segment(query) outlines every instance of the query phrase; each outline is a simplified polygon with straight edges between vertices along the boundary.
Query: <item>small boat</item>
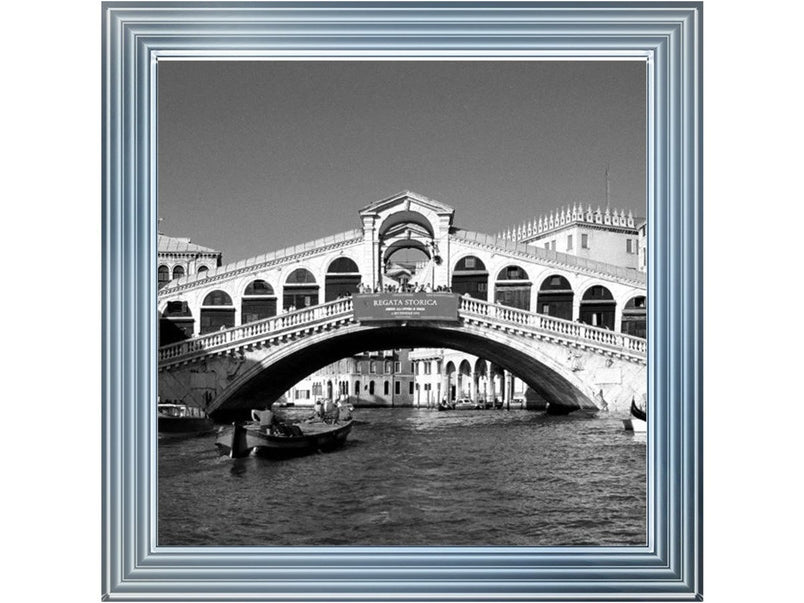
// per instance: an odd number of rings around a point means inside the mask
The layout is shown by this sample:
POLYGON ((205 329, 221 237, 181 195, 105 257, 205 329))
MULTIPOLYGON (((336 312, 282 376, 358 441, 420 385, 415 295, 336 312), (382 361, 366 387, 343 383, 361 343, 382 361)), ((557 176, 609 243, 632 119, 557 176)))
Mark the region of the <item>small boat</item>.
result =
POLYGON ((453 409, 458 410, 468 410, 481 409, 482 407, 479 402, 474 402, 469 398, 461 398, 454 403, 453 409))
POLYGON ((635 400, 632 399, 630 411, 631 417, 623 420, 625 431, 641 432, 646 432, 647 425, 646 412, 635 405, 635 400))
POLYGON ((214 428, 213 422, 202 409, 184 404, 169 403, 157 404, 158 432, 160 438, 189 437, 206 434, 212 432, 214 428))
POLYGON ((256 422, 244 424, 237 423, 220 429, 216 441, 216 445, 221 453, 235 459, 247 456, 253 452, 258 455, 273 457, 284 457, 299 456, 316 452, 334 450, 344 445, 353 425, 353 419, 340 423, 326 423, 322 421, 305 422, 297 424, 277 426, 265 426, 256 422))

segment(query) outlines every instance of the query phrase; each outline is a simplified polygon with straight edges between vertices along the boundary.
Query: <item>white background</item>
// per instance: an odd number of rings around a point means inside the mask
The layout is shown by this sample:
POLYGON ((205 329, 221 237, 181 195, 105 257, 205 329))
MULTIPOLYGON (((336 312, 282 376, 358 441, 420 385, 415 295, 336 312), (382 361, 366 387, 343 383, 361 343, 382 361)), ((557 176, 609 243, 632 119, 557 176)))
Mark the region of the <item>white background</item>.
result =
MULTIPOLYGON (((6 3, 3 15, 2 238, 6 276, 3 288, 2 397, 4 437, 2 588, 5 600, 98 601, 100 594, 100 408, 101 14, 99 1, 43 2, 6 3)), ((802 217, 802 65, 798 43, 801 12, 793 3, 705 0, 705 601, 786 601, 800 596, 799 561, 795 553, 801 538, 801 406, 804 396, 801 342, 802 217)))

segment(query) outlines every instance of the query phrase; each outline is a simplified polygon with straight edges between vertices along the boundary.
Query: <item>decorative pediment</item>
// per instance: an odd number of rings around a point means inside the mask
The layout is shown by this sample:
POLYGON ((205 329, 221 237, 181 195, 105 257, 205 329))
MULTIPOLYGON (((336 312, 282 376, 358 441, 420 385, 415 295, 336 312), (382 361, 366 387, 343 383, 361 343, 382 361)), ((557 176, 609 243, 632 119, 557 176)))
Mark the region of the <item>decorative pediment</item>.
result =
POLYGON ((411 191, 403 191, 388 198, 373 202, 360 210, 360 215, 372 215, 389 213, 389 211, 406 211, 434 213, 438 215, 454 215, 454 208, 411 191))

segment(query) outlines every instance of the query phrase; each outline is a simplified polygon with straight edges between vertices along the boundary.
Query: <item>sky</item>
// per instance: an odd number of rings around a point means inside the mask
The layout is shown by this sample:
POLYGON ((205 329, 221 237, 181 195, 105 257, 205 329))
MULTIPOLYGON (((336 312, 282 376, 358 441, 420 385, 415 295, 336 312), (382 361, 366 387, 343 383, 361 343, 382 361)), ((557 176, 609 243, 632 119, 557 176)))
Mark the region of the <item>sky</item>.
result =
POLYGON ((454 207, 457 227, 492 234, 575 202, 605 207, 608 165, 610 206, 645 216, 645 63, 636 61, 181 61, 165 61, 158 66, 158 204, 159 232, 221 250, 224 264, 359 227, 358 211, 367 204, 407 189, 454 207))

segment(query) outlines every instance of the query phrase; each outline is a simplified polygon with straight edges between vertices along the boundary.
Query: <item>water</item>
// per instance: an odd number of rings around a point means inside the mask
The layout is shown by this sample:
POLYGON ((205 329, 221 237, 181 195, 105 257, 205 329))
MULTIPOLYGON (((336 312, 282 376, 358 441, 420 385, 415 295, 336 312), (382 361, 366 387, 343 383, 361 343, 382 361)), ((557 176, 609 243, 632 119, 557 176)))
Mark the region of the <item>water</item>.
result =
POLYGON ((354 416, 362 423, 355 425, 345 448, 335 452, 279 461, 253 457, 235 460, 217 456, 213 435, 158 444, 158 544, 163 545, 246 545, 269 546, 374 545, 643 545, 646 540, 646 455, 644 438, 624 431, 621 419, 606 415, 595 417, 553 417, 530 411, 437 411, 420 409, 359 409, 354 416))

